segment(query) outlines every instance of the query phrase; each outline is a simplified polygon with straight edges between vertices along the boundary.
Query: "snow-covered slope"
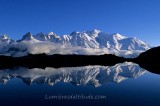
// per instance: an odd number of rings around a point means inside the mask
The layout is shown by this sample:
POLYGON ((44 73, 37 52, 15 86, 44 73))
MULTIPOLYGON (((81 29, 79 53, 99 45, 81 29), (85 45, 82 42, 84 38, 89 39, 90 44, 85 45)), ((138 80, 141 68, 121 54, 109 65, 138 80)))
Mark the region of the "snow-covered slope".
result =
POLYGON ((0 37, 0 43, 8 44, 14 42, 15 42, 15 41, 11 39, 5 34, 1 36, 0 37))
POLYGON ((37 37, 35 34, 35 37, 33 36, 31 32, 29 32, 25 34, 22 38, 23 39, 16 41, 19 42, 23 42, 28 41, 37 42, 41 41, 39 40, 43 38, 42 37, 41 33, 37 34, 37 37))
POLYGON ((78 67, 62 68, 54 69, 56 68, 51 68, 39 69, 37 68, 29 69, 21 67, 17 68, 4 70, 0 70, 0 83, 6 83, 11 79, 16 77, 22 79, 25 83, 29 85, 33 83, 43 84, 48 83, 46 84, 52 85, 56 84, 58 82, 68 82, 73 84, 74 85, 78 85, 95 86, 95 87, 110 83, 120 83, 120 82, 129 78, 136 78, 144 74, 146 71, 138 66, 139 65, 129 62, 124 62, 126 63, 117 64, 114 66, 90 66, 78 67))
POLYGON ((1 36, 0 37, 0 47, 14 43, 15 41, 11 39, 5 34, 1 36))
POLYGON ((40 41, 47 41, 48 40, 46 35, 41 32, 41 33, 36 34, 34 37, 36 39, 40 41))
POLYGON ((6 50, 6 49, 10 47, 10 44, 11 46, 14 42, 15 44, 15 41, 11 39, 5 34, 1 36, 0 37, 0 53, 1 53, 6 50))
MULTIPOLYGON (((104 53, 114 54, 119 56, 130 57, 135 57, 140 54, 140 53, 149 49, 150 47, 148 44, 142 41, 137 38, 129 38, 117 33, 113 34, 109 34, 96 29, 91 31, 77 32, 77 31, 70 33, 72 34, 59 36, 58 35, 52 32, 51 32, 47 34, 42 33, 42 32, 35 35, 32 35, 30 32, 24 35, 22 39, 18 40, 14 46, 11 45, 12 48, 22 48, 17 46, 20 46, 22 42, 24 46, 24 41, 27 47, 29 43, 29 47, 27 48, 25 48, 29 51, 33 51, 29 48, 36 48, 38 51, 37 46, 40 47, 39 44, 44 48, 44 47, 50 50, 47 51, 52 51, 52 55, 54 50, 56 53, 65 54, 65 52, 63 52, 61 51, 62 47, 64 49, 71 49, 69 50, 71 51, 66 53, 74 54, 74 53, 79 54, 79 53, 83 54, 85 52, 82 52, 83 50, 88 51, 92 50, 94 51, 98 50, 99 51, 106 51, 98 54, 106 54, 104 53), (50 47, 53 49, 50 49, 46 47, 47 43, 49 43, 49 45, 54 44, 50 47), (58 45, 60 49, 59 50, 55 49, 57 46, 58 45), (31 46, 30 44, 32 44, 32 47, 31 46), (74 47, 74 51, 73 49, 74 47)), ((7 37, 3 36, 0 39, 0 45, 4 45, 4 44, 8 45, 12 40, 7 37)), ((6 51, 2 53, 4 54, 9 53, 6 48, 5 49, 6 51)), ((44 50, 41 48, 40 54, 41 52, 45 53, 47 52, 41 50, 44 50)), ((7 47, 9 51, 9 49, 11 47, 7 47)))
POLYGON ((23 39, 22 37, 21 41, 26 40, 31 40, 35 39, 41 41, 48 41, 56 43, 67 44, 71 44, 73 46, 78 46, 86 48, 100 48, 105 47, 109 49, 124 50, 146 50, 150 48, 150 46, 142 41, 136 38, 129 38, 124 36, 117 33, 113 34, 109 34, 95 29, 95 30, 90 31, 78 32, 72 32, 71 34, 67 35, 59 36, 52 32, 51 32, 48 34, 43 34, 42 32, 35 35, 32 35, 30 32, 23 36, 23 39))

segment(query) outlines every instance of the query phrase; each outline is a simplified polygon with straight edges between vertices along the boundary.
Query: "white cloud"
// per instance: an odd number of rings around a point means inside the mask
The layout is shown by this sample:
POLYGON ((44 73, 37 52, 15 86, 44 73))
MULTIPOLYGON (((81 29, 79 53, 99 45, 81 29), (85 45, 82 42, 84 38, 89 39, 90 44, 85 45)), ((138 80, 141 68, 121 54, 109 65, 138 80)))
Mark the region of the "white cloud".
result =
MULTIPOLYGON (((113 50, 109 50, 106 48, 96 49, 90 48, 74 47, 70 45, 63 45, 51 42, 46 42, 34 41, 30 40, 32 41, 24 41, 10 45, 10 48, 14 48, 14 50, 7 52, 9 51, 5 52, 8 53, 5 55, 9 55, 17 57, 27 55, 28 53, 33 54, 38 54, 45 53, 49 55, 56 54, 75 54, 90 55, 94 55, 111 54, 115 54, 119 56, 123 56, 128 57, 132 56, 136 57, 132 54, 134 54, 133 51, 121 51, 113 50), (15 50, 18 49, 17 51, 15 50)), ((138 55, 138 51, 137 50, 136 55, 138 55)))

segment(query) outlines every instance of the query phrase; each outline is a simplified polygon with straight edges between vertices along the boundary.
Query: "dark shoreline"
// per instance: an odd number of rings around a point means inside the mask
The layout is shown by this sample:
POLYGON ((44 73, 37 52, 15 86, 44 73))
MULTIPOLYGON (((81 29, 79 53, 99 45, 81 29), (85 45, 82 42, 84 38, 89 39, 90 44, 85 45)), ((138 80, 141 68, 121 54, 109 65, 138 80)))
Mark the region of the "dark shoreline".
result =
POLYGON ((119 63, 128 62, 132 62, 138 64, 139 64, 139 66, 151 72, 160 74, 160 69, 159 71, 160 63, 160 47, 156 47, 154 48, 148 50, 148 51, 141 53, 138 57, 134 58, 129 58, 119 57, 112 54, 96 55, 79 55, 73 54, 67 55, 53 54, 55 55, 38 54, 32 55, 34 54, 29 54, 26 56, 21 57, 3 56, 1 54, 0 59, 0 69, 7 69, 16 67, 20 66, 21 67, 26 67, 30 69, 33 68, 43 68, 43 69, 47 67, 59 68, 62 67, 75 67, 92 65, 111 66, 112 66, 119 63))
POLYGON ((18 66, 26 67, 31 68, 40 68, 51 67, 55 68, 64 67, 76 67, 80 66, 95 65, 112 66, 118 63, 121 63, 126 61, 129 60, 122 57, 118 57, 114 55, 110 54, 100 55, 61 55, 57 54, 53 55, 39 54, 35 55, 29 54, 29 55, 21 57, 2 56, 0 56, 0 69, 12 68, 18 66))

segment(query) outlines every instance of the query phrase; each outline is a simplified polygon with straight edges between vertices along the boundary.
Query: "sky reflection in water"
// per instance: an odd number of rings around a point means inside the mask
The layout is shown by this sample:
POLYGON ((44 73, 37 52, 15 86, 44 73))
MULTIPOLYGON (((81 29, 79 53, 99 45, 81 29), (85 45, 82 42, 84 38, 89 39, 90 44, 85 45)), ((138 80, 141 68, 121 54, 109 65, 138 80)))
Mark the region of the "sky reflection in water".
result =
POLYGON ((5 105, 32 105, 30 104, 37 105, 59 105, 59 104, 63 105, 70 104, 72 105, 77 104, 81 105, 86 104, 84 105, 90 104, 95 105, 99 104, 100 105, 107 105, 111 106, 120 105, 126 106, 137 105, 135 106, 143 105, 152 106, 150 105, 159 106, 160 104, 159 97, 160 99, 160 86, 159 82, 160 80, 160 76, 156 74, 153 74, 139 67, 139 65, 133 63, 125 63, 121 63, 114 66, 86 66, 82 67, 60 68, 56 69, 52 68, 39 69, 37 68, 29 69, 22 67, 17 67, 12 69, 0 70, 0 95, 1 93, 0 99, 2 100, 0 104, 4 106, 5 105), (55 99, 48 99, 49 97, 62 96, 76 96, 74 95, 85 96, 92 95, 94 99, 55 99), (104 96, 105 98, 100 99, 94 98, 97 96, 104 96))

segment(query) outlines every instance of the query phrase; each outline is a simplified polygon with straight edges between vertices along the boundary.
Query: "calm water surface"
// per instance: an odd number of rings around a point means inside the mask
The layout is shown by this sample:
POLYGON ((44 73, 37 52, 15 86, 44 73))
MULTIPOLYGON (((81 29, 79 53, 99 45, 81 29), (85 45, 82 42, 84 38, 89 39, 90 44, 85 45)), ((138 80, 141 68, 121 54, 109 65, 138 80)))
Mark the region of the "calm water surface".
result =
POLYGON ((35 106, 39 105, 43 106, 58 105, 94 105, 117 106, 160 106, 160 75, 151 73, 139 67, 139 65, 132 63, 121 63, 114 66, 86 66, 82 67, 60 68, 56 69, 48 67, 44 69, 32 68, 34 69, 29 69, 22 67, 18 67, 11 69, 1 70, 0 73, 0 106, 13 106, 11 105, 20 106, 35 106))

